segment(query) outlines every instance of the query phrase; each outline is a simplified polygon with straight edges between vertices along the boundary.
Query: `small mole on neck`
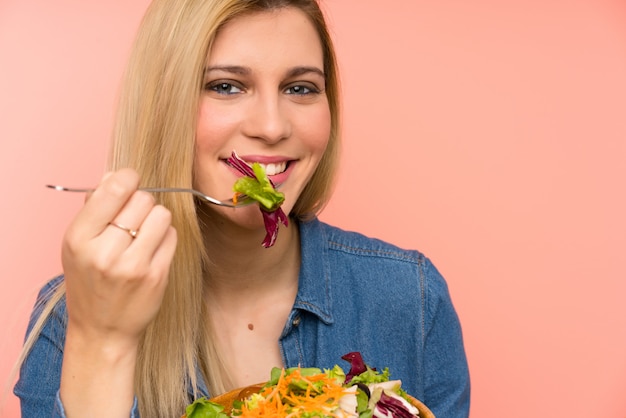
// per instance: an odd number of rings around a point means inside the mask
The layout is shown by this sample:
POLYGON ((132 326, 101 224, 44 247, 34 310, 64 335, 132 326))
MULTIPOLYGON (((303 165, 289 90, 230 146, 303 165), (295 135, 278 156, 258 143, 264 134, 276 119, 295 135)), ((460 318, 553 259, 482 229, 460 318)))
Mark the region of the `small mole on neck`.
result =
POLYGON ((248 324, 248 329, 250 330, 254 330, 254 325, 251 323, 248 324))

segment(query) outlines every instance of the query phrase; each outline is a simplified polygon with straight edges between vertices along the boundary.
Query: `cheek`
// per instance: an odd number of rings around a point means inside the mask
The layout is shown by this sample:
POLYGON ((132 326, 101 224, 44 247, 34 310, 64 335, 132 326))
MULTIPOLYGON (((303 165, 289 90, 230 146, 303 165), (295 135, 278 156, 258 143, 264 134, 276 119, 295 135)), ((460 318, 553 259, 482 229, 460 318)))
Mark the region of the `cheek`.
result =
POLYGON ((307 145, 314 154, 319 154, 320 159, 328 143, 331 130, 331 116, 329 108, 327 106, 321 108, 313 114, 309 114, 304 123, 306 124, 304 128, 307 133, 306 138, 307 145))
POLYGON ((212 134, 216 127, 212 122, 211 114, 206 105, 201 105, 198 114, 198 119, 196 129, 196 149, 199 153, 195 157, 200 157, 203 152, 212 147, 216 139, 216 136, 212 134))
POLYGON ((214 186, 211 182, 212 177, 207 174, 214 169, 211 162, 215 159, 215 154, 219 151, 221 142, 225 134, 225 128, 219 124, 220 119, 216 117, 215 113, 207 106, 205 102, 202 102, 199 108, 196 129, 195 145, 194 168, 194 188, 201 190, 208 194, 215 193, 214 186))
POLYGON ((214 106, 209 106, 208 101, 203 100, 199 108, 196 135, 196 148, 198 152, 218 152, 219 148, 225 144, 237 123, 235 112, 222 112, 214 106))

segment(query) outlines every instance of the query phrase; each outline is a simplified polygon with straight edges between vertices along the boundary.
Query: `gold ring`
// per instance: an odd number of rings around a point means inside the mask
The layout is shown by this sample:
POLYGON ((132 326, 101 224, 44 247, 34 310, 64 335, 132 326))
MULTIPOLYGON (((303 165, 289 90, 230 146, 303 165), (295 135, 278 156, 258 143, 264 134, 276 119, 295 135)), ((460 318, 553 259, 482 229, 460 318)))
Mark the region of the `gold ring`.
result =
POLYGON ((113 222, 109 222, 109 225, 111 225, 116 227, 122 230, 127 232, 133 239, 136 238, 137 234, 138 234, 138 230, 132 229, 120 224, 113 222))

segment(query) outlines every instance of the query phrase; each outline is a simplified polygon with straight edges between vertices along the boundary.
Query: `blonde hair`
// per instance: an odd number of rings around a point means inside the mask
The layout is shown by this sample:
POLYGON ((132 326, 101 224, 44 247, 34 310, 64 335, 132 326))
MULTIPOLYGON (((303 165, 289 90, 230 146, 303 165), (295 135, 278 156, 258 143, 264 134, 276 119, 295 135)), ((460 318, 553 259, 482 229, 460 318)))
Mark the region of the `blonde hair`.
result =
MULTIPOLYGON (((339 85, 335 54, 322 12, 316 0, 155 0, 148 8, 136 40, 121 93, 109 165, 112 170, 132 166, 140 175, 144 185, 190 187, 194 184, 193 171, 196 119, 206 57, 219 30, 225 23, 241 15, 290 7, 298 8, 306 14, 318 32, 323 49, 327 96, 331 113, 331 133, 325 154, 290 215, 299 219, 307 219, 319 212, 327 202, 331 194, 339 151, 339 85)), ((191 197, 178 194, 162 194, 157 200, 171 210, 178 235, 178 247, 170 270, 169 283, 159 314, 147 328, 140 344, 135 376, 135 386, 142 417, 167 417, 180 416, 189 402, 187 390, 190 385, 197 392, 196 370, 201 370, 211 394, 216 395, 230 388, 230 381, 211 338, 212 332, 207 326, 209 313, 203 299, 205 283, 203 277, 210 277, 209 255, 204 252, 203 236, 196 212, 197 208, 191 197)), ((61 299, 65 289, 63 283, 49 301, 28 339, 20 361, 26 357, 53 306, 61 299)))

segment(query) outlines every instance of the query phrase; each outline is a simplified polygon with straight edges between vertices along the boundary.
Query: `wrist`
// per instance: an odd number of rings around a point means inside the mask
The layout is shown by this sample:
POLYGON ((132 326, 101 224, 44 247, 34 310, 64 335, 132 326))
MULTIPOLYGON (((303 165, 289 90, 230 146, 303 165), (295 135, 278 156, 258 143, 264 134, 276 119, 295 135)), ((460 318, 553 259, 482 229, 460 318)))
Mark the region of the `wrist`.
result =
POLYGON ((65 341, 64 356, 71 354, 80 357, 84 356, 94 360, 99 360, 104 367, 113 366, 119 363, 123 363, 127 365, 135 362, 139 343, 138 338, 124 336, 113 332, 105 333, 88 332, 77 326, 73 326, 70 321, 67 328, 65 341))
POLYGON ((130 340, 99 336, 91 336, 77 330, 73 330, 68 326, 63 356, 60 395, 68 416, 84 416, 87 410, 90 416, 112 417, 117 416, 127 416, 134 399, 134 375, 138 345, 130 340))

